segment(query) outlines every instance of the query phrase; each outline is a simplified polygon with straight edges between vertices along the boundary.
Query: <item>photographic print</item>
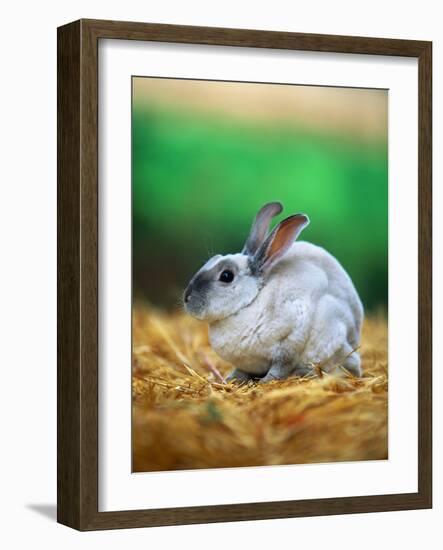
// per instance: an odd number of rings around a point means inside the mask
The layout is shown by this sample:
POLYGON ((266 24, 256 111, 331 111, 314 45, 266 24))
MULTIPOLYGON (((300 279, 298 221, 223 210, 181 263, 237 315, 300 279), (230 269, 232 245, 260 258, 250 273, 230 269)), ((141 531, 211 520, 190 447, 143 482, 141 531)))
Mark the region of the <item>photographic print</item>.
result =
POLYGON ((80 19, 57 29, 57 521, 81 531, 432 508, 432 42, 426 41, 80 19))
POLYGON ((388 459, 388 90, 138 77, 132 77, 132 275, 133 297, 132 342, 132 463, 134 472, 142 472, 378 460, 388 459))

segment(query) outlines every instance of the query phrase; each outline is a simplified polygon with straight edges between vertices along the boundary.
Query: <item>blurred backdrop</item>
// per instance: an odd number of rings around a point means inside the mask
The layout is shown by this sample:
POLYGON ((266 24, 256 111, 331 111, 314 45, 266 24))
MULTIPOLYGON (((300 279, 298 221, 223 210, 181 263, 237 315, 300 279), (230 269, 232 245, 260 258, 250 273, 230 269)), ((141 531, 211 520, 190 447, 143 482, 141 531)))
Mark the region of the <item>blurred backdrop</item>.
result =
POLYGON ((387 308, 388 284, 388 91, 338 88, 143 78, 133 78, 132 150, 133 168, 133 275, 134 297, 168 308, 176 307, 184 287, 198 268, 213 254, 241 251, 255 213, 267 201, 280 200, 285 208, 278 221, 291 213, 306 212, 312 221, 300 238, 325 247, 336 256, 352 277, 367 310, 387 308))

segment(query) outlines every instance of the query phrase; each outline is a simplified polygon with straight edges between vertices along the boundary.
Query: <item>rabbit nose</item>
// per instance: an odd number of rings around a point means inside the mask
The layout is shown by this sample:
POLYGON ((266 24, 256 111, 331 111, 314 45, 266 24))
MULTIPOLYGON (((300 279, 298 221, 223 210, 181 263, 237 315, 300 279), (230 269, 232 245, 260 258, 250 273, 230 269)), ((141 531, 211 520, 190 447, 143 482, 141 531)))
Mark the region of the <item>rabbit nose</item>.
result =
POLYGON ((192 292, 192 287, 189 285, 186 289, 184 295, 184 300, 186 304, 188 302, 192 292))

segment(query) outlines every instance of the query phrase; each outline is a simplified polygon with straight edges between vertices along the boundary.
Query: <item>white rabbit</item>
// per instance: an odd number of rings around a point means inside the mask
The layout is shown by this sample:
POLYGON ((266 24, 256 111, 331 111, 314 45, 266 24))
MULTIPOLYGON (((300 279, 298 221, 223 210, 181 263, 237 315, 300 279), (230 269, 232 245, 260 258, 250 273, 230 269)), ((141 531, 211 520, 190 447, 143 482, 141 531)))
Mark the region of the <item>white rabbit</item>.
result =
POLYGON ((361 376, 360 357, 356 349, 359 345, 363 313, 363 307, 351 279, 336 259, 322 248, 306 242, 293 242, 310 221, 304 213, 290 216, 277 225, 268 236, 268 229, 271 219, 282 211, 282 205, 277 202, 267 203, 258 213, 242 253, 212 257, 192 278, 184 294, 184 305, 187 312, 196 318, 208 321, 211 346, 221 357, 236 367, 227 379, 245 380, 260 377, 262 382, 285 378, 292 374, 305 375, 317 364, 324 370, 342 372, 335 367, 341 365, 355 376, 361 376))

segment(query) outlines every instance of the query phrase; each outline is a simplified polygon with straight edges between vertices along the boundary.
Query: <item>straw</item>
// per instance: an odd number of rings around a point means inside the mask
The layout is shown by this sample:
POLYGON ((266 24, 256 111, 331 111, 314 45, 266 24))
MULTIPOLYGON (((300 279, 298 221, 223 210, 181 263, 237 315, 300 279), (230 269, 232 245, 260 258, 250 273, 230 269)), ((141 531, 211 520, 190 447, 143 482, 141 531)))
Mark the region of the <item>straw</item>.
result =
POLYGON ((326 363, 311 365, 311 371, 303 377, 294 377, 265 384, 224 382, 233 366, 219 358, 210 346, 206 325, 180 312, 167 313, 136 303, 133 316, 133 462, 135 471, 150 471, 365 460, 387 459, 387 406, 388 388, 387 323, 385 317, 366 318, 360 350, 364 374, 362 378, 355 377, 343 366, 346 356, 333 363, 341 377, 329 373, 326 363))

